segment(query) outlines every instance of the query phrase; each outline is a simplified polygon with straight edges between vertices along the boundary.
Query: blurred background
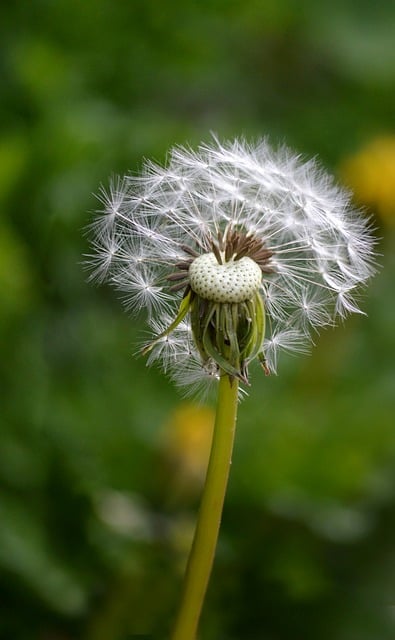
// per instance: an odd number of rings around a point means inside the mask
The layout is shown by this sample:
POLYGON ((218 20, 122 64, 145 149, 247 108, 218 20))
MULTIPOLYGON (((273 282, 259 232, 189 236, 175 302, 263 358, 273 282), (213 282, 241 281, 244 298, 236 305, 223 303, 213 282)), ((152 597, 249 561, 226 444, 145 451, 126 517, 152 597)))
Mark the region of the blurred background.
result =
POLYGON ((255 374, 250 395, 241 406, 232 470, 216 563, 201 624, 202 640, 384 640, 395 635, 395 282, 395 5, 392 1, 238 0, 169 1, 141 0, 20 0, 0 8, 0 337, 0 638, 4 640, 129 640, 135 637, 165 638, 175 611, 203 478, 213 420, 213 405, 185 401, 158 371, 147 369, 143 360, 133 357, 135 339, 144 325, 127 317, 112 290, 88 286, 82 262, 88 247, 83 231, 98 203, 94 195, 112 174, 138 170, 144 156, 163 162, 168 148, 176 143, 196 144, 214 131, 222 138, 268 136, 273 143, 285 142, 306 156, 317 155, 339 180, 353 189, 357 202, 374 218, 382 266, 361 304, 369 317, 353 317, 337 329, 323 332, 311 357, 282 358, 278 378, 255 374))

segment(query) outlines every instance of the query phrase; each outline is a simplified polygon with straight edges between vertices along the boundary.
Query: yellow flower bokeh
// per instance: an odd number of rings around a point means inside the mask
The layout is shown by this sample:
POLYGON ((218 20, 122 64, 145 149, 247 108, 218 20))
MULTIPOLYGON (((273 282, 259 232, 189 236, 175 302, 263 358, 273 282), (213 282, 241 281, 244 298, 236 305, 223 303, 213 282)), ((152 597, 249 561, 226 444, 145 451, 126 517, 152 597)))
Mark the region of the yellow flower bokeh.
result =
POLYGON ((184 480, 201 483, 204 479, 207 467, 214 424, 215 415, 214 410, 209 407, 191 403, 185 403, 178 406, 171 415, 164 428, 163 437, 163 448, 168 459, 172 461, 174 469, 177 471, 177 475, 182 476, 184 480))
POLYGON ((341 175, 345 183, 353 190, 356 200, 361 204, 369 207, 386 223, 395 224, 395 135, 379 136, 373 139, 356 153, 345 159, 340 168, 341 175))

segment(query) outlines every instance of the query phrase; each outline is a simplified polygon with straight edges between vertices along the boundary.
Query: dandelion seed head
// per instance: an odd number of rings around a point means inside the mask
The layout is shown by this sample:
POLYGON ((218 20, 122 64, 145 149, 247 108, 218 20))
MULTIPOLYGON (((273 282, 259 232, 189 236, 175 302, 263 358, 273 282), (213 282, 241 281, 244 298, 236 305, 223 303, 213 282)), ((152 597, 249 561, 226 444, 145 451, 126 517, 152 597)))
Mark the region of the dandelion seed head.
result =
POLYGON ((230 363, 226 373, 248 383, 248 363, 257 356, 266 367, 276 373, 280 351, 303 352, 311 346, 310 334, 353 313, 360 313, 358 301, 361 288, 375 272, 374 238, 368 221, 352 205, 348 191, 341 189, 314 159, 306 162, 286 147, 272 149, 265 139, 253 145, 241 139, 222 143, 216 137, 196 149, 176 147, 170 151, 166 167, 146 160, 141 175, 112 180, 108 192, 101 190, 99 198, 104 208, 90 226, 92 252, 88 259, 92 279, 109 282, 125 295, 125 303, 130 312, 146 312, 152 337, 147 363, 158 362, 177 384, 196 385, 217 380, 225 361, 230 363))

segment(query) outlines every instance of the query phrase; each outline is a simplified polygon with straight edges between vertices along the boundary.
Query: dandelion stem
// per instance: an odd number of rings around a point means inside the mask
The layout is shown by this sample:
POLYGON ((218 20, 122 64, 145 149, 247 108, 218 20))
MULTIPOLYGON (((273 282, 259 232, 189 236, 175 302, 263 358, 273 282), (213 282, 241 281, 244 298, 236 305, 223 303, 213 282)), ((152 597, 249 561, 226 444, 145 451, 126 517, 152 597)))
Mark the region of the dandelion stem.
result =
POLYGON ((216 418, 210 457, 194 538, 186 570, 180 607, 171 638, 173 640, 195 640, 198 624, 213 563, 220 525, 231 461, 237 414, 238 390, 238 381, 223 373, 220 379, 218 393, 216 418))

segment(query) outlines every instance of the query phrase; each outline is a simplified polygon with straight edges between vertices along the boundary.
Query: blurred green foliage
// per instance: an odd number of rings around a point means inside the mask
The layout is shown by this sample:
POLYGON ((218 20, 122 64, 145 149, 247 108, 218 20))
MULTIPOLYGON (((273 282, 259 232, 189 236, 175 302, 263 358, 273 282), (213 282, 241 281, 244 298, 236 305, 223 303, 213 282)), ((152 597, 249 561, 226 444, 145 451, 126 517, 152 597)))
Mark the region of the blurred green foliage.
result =
MULTIPOLYGON (((133 356, 133 342, 143 328, 126 316, 111 291, 89 287, 81 264, 88 247, 82 232, 98 202, 93 195, 112 173, 137 170, 143 156, 163 160, 169 146, 179 142, 196 143, 214 131, 221 137, 268 135, 308 154, 318 155, 334 170, 350 152, 376 135, 393 134, 395 98, 395 6, 392 2, 288 0, 205 0, 201 2, 122 0, 20 0, 0 7, 1 76, 0 125, 0 329, 1 333, 0 492, 0 637, 5 640, 128 640, 138 634, 165 638, 176 604, 199 495, 199 485, 176 472, 164 445, 164 426, 181 401, 166 379, 133 356)), ((394 232, 377 221, 382 270, 372 283, 364 307, 369 313, 319 337, 312 358, 283 359, 279 377, 264 379, 256 372, 250 397, 241 406, 236 446, 220 544, 200 631, 203 640, 379 640, 395 637, 395 366, 394 232)))

